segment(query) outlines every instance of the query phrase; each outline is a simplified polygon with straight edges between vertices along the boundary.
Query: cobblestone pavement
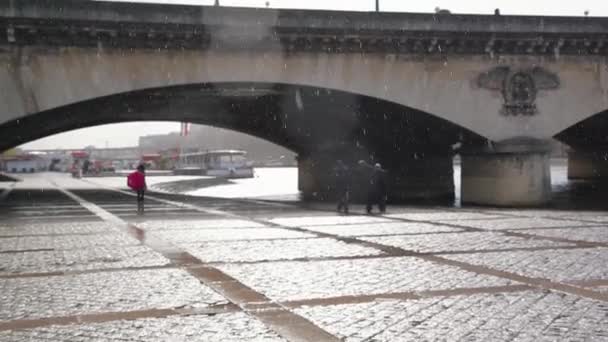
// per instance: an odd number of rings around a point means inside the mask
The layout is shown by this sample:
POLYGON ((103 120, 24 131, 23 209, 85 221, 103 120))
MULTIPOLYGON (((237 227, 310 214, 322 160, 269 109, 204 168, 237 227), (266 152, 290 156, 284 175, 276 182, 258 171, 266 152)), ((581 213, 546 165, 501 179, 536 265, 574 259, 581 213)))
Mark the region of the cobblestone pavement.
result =
POLYGON ((525 210, 480 208, 391 207, 387 216, 365 216, 361 207, 353 206, 351 215, 336 215, 329 204, 305 208, 295 204, 196 197, 151 193, 146 198, 147 213, 137 216, 132 193, 99 185, 96 180, 78 180, 51 174, 45 179, 29 178, 15 186, 0 203, 0 341, 519 341, 608 341, 608 214, 596 211, 525 210))
POLYGON ((311 231, 337 235, 346 236, 386 235, 424 234, 442 232, 458 232, 464 230, 443 225, 435 225, 417 222, 413 223, 409 222, 378 222, 372 224, 366 223, 343 225, 326 225, 306 227, 305 228, 311 231))
POLYGON ((266 227, 263 224, 251 221, 235 219, 208 219, 204 220, 189 220, 171 221, 159 220, 143 222, 137 225, 143 229, 150 230, 181 230, 194 229, 192 230, 201 229, 214 229, 221 228, 226 229, 249 228, 266 227))
POLYGON ((0 225, 0 236, 4 236, 8 237, 13 236, 42 235, 71 235, 82 234, 105 233, 115 230, 114 225, 101 221, 96 222, 72 222, 50 223, 31 223, 26 225, 20 224, 4 225, 0 225))
POLYGON ((57 250, 78 249, 94 247, 125 246, 138 244, 138 241, 126 234, 121 232, 113 233, 107 233, 84 235, 68 235, 44 236, 7 237, 0 239, 0 252, 13 251, 36 250, 46 249, 47 250, 57 250))
POLYGON ((168 269, 160 270, 123 271, 46 277, 0 279, 2 294, 0 298, 0 320, 7 320, 61 316, 98 312, 123 311, 150 308, 168 308, 184 306, 200 307, 223 302, 224 298, 199 283, 196 278, 181 270, 168 269))
POLYGON ((144 246, 136 246, 114 247, 104 247, 82 248, 78 249, 9 253, 4 254, 0 259, 0 274, 10 273, 63 272, 118 268, 129 268, 167 265, 170 261, 160 254, 144 246))
POLYGON ((223 228, 210 230, 176 230, 150 233, 149 235, 177 243, 184 242, 190 243, 212 241, 243 240, 279 239, 301 238, 314 237, 312 234, 302 233, 286 230, 274 228, 266 228, 246 229, 242 228, 232 229, 224 229, 223 228))
POLYGON ((495 214, 488 214, 476 212, 463 212, 445 211, 439 212, 431 210, 426 210, 422 212, 417 212, 394 214, 387 215, 387 217, 398 218, 416 221, 441 221, 464 220, 487 219, 496 219, 505 218, 505 215, 495 214))
POLYGON ((519 232, 535 235, 567 239, 587 241, 591 242, 608 243, 608 226, 603 226, 601 227, 581 227, 574 229, 544 229, 526 230, 522 230, 519 232))
POLYGON ((390 219, 380 217, 364 216, 324 216, 318 216, 304 216, 298 217, 276 218, 270 220, 271 222, 282 225, 292 227, 309 227, 313 226, 336 225, 363 224, 371 224, 392 222, 390 219))
POLYGON ((268 240, 255 243, 249 241, 225 241, 211 242, 199 244, 180 244, 185 250, 199 259, 206 262, 249 262, 269 260, 313 259, 327 257, 349 257, 375 255, 384 254, 376 249, 346 243, 327 238, 309 239, 268 240))
POLYGON ((416 235, 412 236, 404 235, 377 237, 365 237, 364 240, 370 241, 381 244, 393 246, 418 252, 465 252, 469 251, 475 253, 486 250, 525 248, 552 247, 572 245, 574 244, 559 243, 546 240, 534 239, 529 239, 518 237, 506 236, 502 234, 490 232, 464 232, 462 233, 432 234, 416 235))
POLYGON ((600 286, 596 287, 596 290, 601 292, 604 293, 608 293, 608 285, 604 286, 600 286))
POLYGON ((561 210, 563 211, 549 210, 533 210, 529 209, 515 210, 509 210, 505 209, 499 210, 484 210, 482 211, 487 215, 505 215, 521 217, 526 217, 549 218, 567 220, 597 222, 601 223, 604 222, 608 222, 608 214, 604 211, 569 211, 561 210))
POLYGON ((591 223, 565 220, 559 220, 546 218, 532 217, 527 218, 504 218, 499 220, 495 219, 487 220, 460 220, 456 221, 450 220, 439 220, 436 222, 451 223, 460 226, 484 229, 493 230, 516 229, 537 228, 560 227, 576 227, 580 226, 591 225, 591 223))
POLYGON ((608 339, 608 327, 605 323, 608 312, 608 307, 605 302, 594 301, 567 294, 534 291, 526 291, 518 293, 498 294, 478 294, 463 296, 428 298, 403 301, 395 300, 343 305, 307 307, 296 309, 296 312, 310 319, 332 333, 348 341, 553 341, 593 340, 598 341, 608 339))
POLYGON ((508 280, 473 273, 411 257, 394 257, 382 259, 322 261, 313 263, 297 262, 280 262, 249 265, 223 265, 218 267, 253 288, 274 299, 283 301, 310 298, 318 298, 349 295, 376 294, 399 292, 446 289, 462 287, 472 287, 495 286, 510 284, 508 280), (304 275, 297 278, 296 274, 304 275))
POLYGON ((26 331, 14 331, 0 332, 0 341, 8 342, 33 339, 41 341, 105 341, 109 342, 120 341, 162 342, 171 341, 221 341, 234 342, 251 340, 252 341, 286 341, 258 321, 243 313, 232 313, 212 316, 199 316, 138 319, 129 321, 125 320, 103 323, 65 326, 52 326, 39 328, 26 331))
POLYGON ((585 249, 565 250, 519 251, 505 253, 484 253, 483 255, 469 254, 450 255, 447 258, 474 264, 487 266, 498 270, 516 273, 536 278, 550 279, 555 281, 566 282, 570 280, 581 280, 608 279, 608 248, 589 248, 585 249))

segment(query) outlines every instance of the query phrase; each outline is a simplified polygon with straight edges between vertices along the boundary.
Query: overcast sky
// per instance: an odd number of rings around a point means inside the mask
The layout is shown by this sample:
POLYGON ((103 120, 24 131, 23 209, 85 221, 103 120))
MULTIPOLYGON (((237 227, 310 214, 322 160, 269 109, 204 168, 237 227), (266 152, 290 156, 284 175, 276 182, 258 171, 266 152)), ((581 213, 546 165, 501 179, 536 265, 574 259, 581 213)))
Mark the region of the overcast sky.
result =
MULTIPOLYGON (((432 12, 437 7, 448 9, 455 13, 471 13, 488 14, 493 13, 495 8, 500 8, 501 14, 538 15, 574 15, 581 16, 588 10, 590 16, 608 16, 608 0, 589 0, 567 1, 543 0, 427 0, 380 0, 380 11, 418 12, 432 12)), ((140 135, 165 133, 179 130, 179 123, 131 123, 107 125, 73 131, 38 140, 25 145, 26 148, 81 148, 87 145, 118 147, 136 145, 140 135)), ((295 8, 368 11, 374 9, 376 0, 220 0, 221 6, 233 6, 264 7, 267 1, 272 8, 295 8)), ((211 5, 215 0, 114 0, 133 2, 159 2, 166 3, 211 5)))

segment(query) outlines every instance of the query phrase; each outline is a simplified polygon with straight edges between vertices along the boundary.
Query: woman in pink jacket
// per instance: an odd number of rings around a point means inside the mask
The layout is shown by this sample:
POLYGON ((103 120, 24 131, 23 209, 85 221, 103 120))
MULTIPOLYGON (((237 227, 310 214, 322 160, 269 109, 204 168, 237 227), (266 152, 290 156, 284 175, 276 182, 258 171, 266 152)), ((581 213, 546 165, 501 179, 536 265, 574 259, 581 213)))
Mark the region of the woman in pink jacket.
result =
POLYGON ((133 172, 127 176, 127 185, 133 190, 137 193, 137 198, 138 212, 143 214, 144 208, 144 194, 147 187, 145 177, 145 167, 142 163, 137 167, 137 171, 133 172))

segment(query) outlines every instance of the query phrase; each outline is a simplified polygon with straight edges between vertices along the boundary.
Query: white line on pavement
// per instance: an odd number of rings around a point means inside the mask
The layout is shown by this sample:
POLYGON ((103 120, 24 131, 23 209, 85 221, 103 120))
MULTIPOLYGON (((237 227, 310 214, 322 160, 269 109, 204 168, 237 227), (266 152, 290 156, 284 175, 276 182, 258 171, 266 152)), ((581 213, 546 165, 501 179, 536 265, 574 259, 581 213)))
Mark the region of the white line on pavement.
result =
POLYGON ((128 225, 128 223, 117 216, 116 216, 97 205, 91 202, 87 201, 79 196, 61 187, 56 184, 53 184, 58 190, 64 194, 80 204, 80 205, 99 217, 103 220, 107 222, 123 225, 128 225))

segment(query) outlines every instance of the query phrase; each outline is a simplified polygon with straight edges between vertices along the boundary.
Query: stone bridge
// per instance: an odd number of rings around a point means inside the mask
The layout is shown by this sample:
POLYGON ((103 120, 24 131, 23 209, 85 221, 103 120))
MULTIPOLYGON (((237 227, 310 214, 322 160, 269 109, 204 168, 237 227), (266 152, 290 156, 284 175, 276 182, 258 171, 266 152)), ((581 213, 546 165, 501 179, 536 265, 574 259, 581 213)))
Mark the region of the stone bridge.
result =
POLYGON ((362 158, 381 162, 390 171, 392 200, 453 196, 452 156, 460 152, 462 159, 462 200, 470 203, 508 205, 542 204, 549 198, 550 180, 547 142, 554 137, 572 146, 571 177, 584 178, 602 176, 604 151, 608 148, 603 122, 608 116, 608 20, 600 18, 537 17, 436 14, 380 13, 255 9, 118 3, 70 0, 19 0, 0 3, 0 150, 49 135, 72 129, 106 123, 143 120, 182 120, 237 130, 286 146, 299 154, 301 190, 308 196, 326 197, 331 191, 331 168, 337 157, 352 162, 362 158))

